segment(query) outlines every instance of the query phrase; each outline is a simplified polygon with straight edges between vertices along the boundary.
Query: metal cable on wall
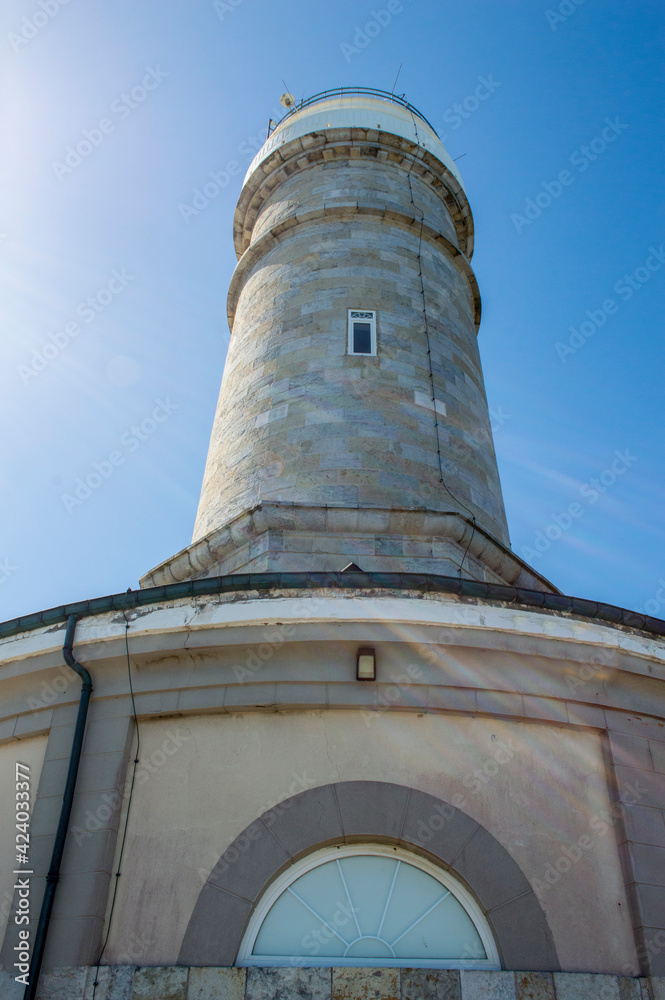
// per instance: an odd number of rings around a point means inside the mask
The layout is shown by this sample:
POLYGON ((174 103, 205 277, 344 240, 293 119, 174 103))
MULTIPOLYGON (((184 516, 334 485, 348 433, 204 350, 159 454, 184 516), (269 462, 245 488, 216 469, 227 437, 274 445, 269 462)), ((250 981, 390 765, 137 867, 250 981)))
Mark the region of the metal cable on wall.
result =
POLYGON ((417 255, 425 332, 432 404, 433 408, 438 460, 441 484, 454 501, 470 514, 472 522, 472 530, 471 535, 458 569, 460 576, 476 530, 476 520, 474 512, 456 496, 446 483, 444 476, 436 398, 434 384, 434 375, 431 352, 431 343, 423 272, 422 253, 422 244, 425 215, 423 209, 419 208, 414 201, 411 174, 419 155, 421 149, 416 118, 411 111, 414 127, 416 144, 419 150, 412 159, 407 175, 411 202, 415 216, 420 215, 420 226, 417 255))

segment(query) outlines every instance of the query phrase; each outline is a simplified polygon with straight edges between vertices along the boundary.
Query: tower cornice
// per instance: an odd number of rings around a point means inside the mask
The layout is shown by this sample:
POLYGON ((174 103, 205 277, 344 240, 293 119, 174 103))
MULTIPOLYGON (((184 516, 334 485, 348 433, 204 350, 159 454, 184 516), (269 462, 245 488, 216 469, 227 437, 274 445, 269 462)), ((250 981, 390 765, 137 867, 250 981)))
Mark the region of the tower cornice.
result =
MULTIPOLYGON (((351 545, 355 541, 365 548, 370 541, 375 548, 377 539, 389 537, 399 541, 400 546, 417 544, 432 547, 446 540, 451 571, 465 552, 468 572, 478 580, 484 572, 492 582, 547 593, 558 593, 556 588, 510 549, 462 514, 453 510, 409 509, 328 505, 324 507, 303 504, 264 502, 243 512, 221 527, 200 538, 144 575, 140 582, 142 588, 168 585, 205 577, 221 576, 226 573, 256 571, 256 565, 270 564, 271 551, 278 562, 282 556, 283 533, 293 536, 292 555, 302 567, 312 557, 323 566, 327 552, 335 552, 334 538, 351 545), (300 538, 303 551, 299 553, 295 538, 300 538)), ((386 555, 381 564, 385 572, 394 572, 401 561, 386 555)), ((419 570, 425 571, 429 560, 425 558, 419 570)))
POLYGON ((432 153, 416 143, 390 132, 356 127, 331 128, 297 137, 278 147, 266 157, 255 162, 256 166, 248 172, 238 203, 234 219, 234 240, 236 252, 240 259, 251 243, 254 226, 264 204, 277 186, 294 172, 301 172, 309 167, 336 160, 382 160, 406 169, 410 175, 418 177, 432 189, 443 201, 455 227, 459 249, 470 260, 473 253, 474 234, 473 219, 469 203, 461 183, 448 167, 432 153))
POLYGON ((458 247, 442 233, 424 223, 415 215, 410 215, 360 201, 351 203, 330 205, 324 203, 323 207, 305 213, 293 214, 282 220, 274 227, 265 232, 248 246, 240 258, 231 280, 227 301, 227 314, 229 327, 232 332, 237 303, 246 276, 251 269, 282 236, 299 226, 328 219, 342 219, 356 216, 375 217, 379 219, 388 219, 393 224, 408 230, 416 230, 419 236, 443 250, 461 270, 469 284, 473 303, 474 317, 477 333, 481 319, 481 297, 475 274, 468 260, 458 247))

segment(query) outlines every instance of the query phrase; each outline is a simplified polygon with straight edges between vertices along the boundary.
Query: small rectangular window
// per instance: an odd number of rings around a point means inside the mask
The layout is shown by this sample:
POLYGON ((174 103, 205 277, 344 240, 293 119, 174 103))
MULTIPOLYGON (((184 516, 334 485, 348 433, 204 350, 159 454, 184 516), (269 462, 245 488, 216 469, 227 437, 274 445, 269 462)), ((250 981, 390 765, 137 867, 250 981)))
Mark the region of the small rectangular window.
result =
POLYGON ((348 310, 348 354, 355 355, 376 355, 377 351, 376 332, 376 311, 356 310, 348 310))

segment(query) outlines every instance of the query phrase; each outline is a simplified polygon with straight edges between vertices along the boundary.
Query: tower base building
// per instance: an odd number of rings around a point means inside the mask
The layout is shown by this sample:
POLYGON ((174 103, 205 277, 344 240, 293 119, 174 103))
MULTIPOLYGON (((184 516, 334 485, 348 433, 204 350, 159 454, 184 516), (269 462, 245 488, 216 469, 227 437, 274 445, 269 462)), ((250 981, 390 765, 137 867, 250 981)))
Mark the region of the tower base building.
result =
POLYGON ((476 341, 481 304, 471 265, 474 225, 460 176, 435 133, 419 112, 393 94, 343 90, 316 96, 288 113, 249 166, 233 226, 239 261, 228 297, 232 334, 192 544, 145 575, 141 590, 57 608, 0 625, 2 713, 0 754, 7 801, 15 802, 18 774, 30 783, 29 925, 17 921, 24 907, 12 809, 0 818, 2 926, 0 998, 23 997, 25 976, 42 1000, 366 1000, 664 1000, 665 986, 665 623, 624 609, 564 595, 511 551, 476 341), (53 908, 37 928, 43 897, 53 908))

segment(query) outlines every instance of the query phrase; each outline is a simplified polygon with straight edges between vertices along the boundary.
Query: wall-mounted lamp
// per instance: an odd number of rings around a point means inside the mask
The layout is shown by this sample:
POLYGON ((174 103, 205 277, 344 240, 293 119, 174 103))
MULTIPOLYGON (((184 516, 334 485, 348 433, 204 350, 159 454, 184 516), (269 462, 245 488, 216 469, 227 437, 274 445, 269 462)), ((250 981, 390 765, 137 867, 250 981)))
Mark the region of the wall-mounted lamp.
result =
POLYGON ((368 681, 374 681, 376 678, 376 666, 375 649, 371 647, 360 647, 357 652, 357 680, 368 681))

